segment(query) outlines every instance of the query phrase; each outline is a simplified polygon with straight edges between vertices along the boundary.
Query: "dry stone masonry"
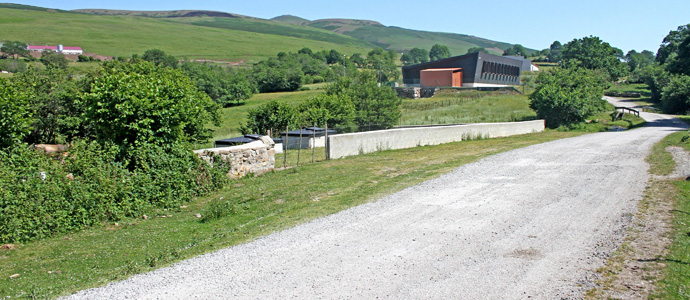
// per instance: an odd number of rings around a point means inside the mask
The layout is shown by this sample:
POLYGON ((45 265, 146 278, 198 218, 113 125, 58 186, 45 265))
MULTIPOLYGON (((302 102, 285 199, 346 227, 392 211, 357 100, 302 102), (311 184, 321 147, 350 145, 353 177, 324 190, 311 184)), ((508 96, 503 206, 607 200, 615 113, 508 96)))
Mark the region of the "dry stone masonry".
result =
POLYGON ((203 149, 194 151, 199 157, 213 165, 214 161, 214 157, 219 157, 224 161, 230 162, 231 168, 227 175, 231 178, 235 179, 243 177, 250 173, 260 175, 274 170, 275 162, 275 152, 273 140, 265 136, 258 141, 242 145, 230 147, 203 149))

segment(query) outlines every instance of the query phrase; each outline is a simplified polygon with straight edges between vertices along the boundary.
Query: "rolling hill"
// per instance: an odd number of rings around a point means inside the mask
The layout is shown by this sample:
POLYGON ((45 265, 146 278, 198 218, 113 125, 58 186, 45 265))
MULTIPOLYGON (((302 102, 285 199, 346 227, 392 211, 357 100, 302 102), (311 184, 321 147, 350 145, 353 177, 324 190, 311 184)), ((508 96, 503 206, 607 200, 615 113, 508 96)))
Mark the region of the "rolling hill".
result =
MULTIPOLYGON (((36 45, 55 45, 59 44, 82 47, 86 52, 112 56, 130 56, 136 53, 140 54, 149 49, 158 48, 180 58, 255 62, 273 56, 282 51, 296 51, 304 47, 308 47, 314 50, 326 50, 335 49, 346 54, 367 53, 373 46, 353 38, 317 28, 301 27, 281 35, 254 31, 236 30, 219 27, 194 25, 190 23, 211 20, 215 17, 197 17, 157 18, 126 15, 99 15, 51 10, 42 10, 24 6, 0 4, 0 23, 2 27, 1 40, 17 40, 36 45), (313 34, 316 38, 300 38, 297 29, 313 34)), ((284 28, 290 28, 294 25, 279 24, 284 28)), ((256 25, 270 21, 257 20, 256 25)), ((251 18, 236 18, 242 20, 251 20, 251 18)), ((220 18, 224 20, 231 20, 235 18, 220 18)))
POLYGON ((112 56, 130 56, 136 53, 143 53, 146 49, 159 48, 179 58, 253 62, 273 56, 282 51, 296 51, 306 46, 316 51, 335 49, 345 54, 366 53, 375 47, 404 52, 414 47, 430 49, 433 44, 447 45, 453 55, 462 55, 471 47, 484 47, 496 54, 501 54, 510 44, 462 34, 420 31, 384 25, 376 21, 341 19, 308 20, 295 16, 285 15, 268 20, 224 12, 196 10, 154 11, 139 11, 88 9, 66 11, 15 4, 0 4, 0 23, 3 29, 1 39, 8 40, 18 40, 37 45, 60 44, 83 47, 86 52, 112 56))

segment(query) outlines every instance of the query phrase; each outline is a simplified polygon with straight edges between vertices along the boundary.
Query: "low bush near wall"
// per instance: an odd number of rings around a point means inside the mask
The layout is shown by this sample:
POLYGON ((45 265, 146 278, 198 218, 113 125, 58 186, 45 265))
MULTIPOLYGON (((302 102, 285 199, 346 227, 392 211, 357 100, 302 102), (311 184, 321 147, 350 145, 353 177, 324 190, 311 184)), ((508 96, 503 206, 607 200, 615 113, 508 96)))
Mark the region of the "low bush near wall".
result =
POLYGON ((212 167, 193 154, 189 146, 175 145, 166 148, 149 145, 137 148, 130 156, 137 167, 133 169, 115 160, 120 150, 117 146, 92 143, 77 142, 65 154, 51 155, 40 153, 26 144, 20 144, 0 151, 0 243, 22 242, 39 239, 57 233, 71 232, 85 227, 128 217, 137 217, 155 208, 172 208, 189 201, 195 196, 204 194, 219 188, 227 182, 228 166, 221 163, 212 167))

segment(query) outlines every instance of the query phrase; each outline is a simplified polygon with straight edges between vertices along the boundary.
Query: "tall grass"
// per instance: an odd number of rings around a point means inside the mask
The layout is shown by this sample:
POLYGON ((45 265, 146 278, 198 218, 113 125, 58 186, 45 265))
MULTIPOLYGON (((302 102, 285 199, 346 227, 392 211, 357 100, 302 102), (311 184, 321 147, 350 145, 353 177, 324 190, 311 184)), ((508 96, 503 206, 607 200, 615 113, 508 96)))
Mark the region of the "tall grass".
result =
POLYGON ((529 106, 529 100, 527 96, 504 92, 484 92, 473 90, 442 90, 431 98, 415 100, 404 100, 402 107, 402 117, 399 125, 420 125, 497 122, 510 122, 536 119, 536 113, 529 106))

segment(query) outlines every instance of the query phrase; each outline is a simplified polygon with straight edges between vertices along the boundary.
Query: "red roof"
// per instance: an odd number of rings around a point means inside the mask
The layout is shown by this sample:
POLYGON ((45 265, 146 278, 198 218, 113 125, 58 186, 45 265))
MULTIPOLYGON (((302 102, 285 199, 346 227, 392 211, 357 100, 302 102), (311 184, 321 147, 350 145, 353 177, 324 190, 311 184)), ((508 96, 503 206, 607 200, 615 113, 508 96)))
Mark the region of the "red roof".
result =
MULTIPOLYGON (((39 46, 29 45, 28 48, 28 50, 58 50, 58 47, 56 46, 39 46)), ((82 50, 82 48, 80 47, 69 47, 65 46, 64 45, 63 50, 82 50)))

